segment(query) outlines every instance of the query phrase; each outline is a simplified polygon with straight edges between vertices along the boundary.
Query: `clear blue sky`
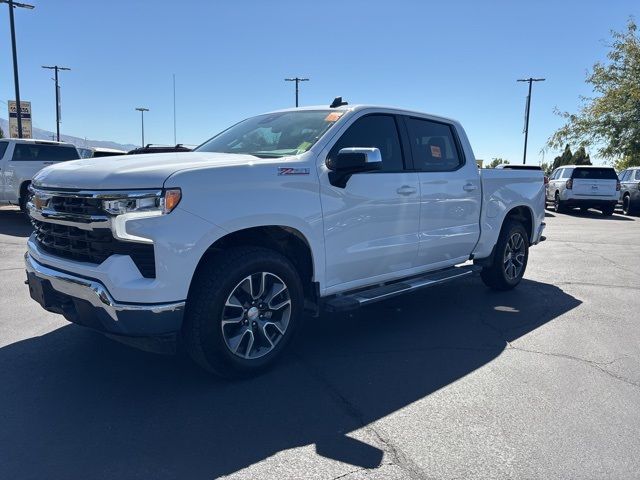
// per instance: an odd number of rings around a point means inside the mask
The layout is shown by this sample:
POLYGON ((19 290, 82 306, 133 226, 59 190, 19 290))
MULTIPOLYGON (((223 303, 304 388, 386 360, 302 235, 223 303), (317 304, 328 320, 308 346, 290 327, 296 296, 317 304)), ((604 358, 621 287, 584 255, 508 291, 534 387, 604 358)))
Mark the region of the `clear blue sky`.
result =
MULTIPOLYGON (((526 84, 516 82, 517 77, 544 76, 548 81, 534 85, 530 133, 529 160, 538 163, 545 140, 562 123, 552 109, 576 110, 579 95, 591 94, 583 79, 594 61, 604 59, 610 29, 623 30, 629 15, 640 16, 640 1, 404 1, 245 1, 67 1, 23 0, 35 4, 35 11, 16 10, 22 100, 31 100, 35 126, 55 131, 54 91, 50 73, 39 66, 56 63, 73 69, 62 73, 63 117, 62 132, 75 136, 129 143, 140 143, 140 118, 134 107, 142 105, 151 108, 145 118, 147 143, 173 142, 172 73, 177 77, 178 142, 197 144, 232 123, 248 116, 293 105, 293 84, 282 81, 285 76, 309 76, 312 81, 302 84, 301 105, 327 104, 338 94, 352 103, 371 103, 400 106, 453 117, 463 122, 478 158, 502 157, 521 162, 526 84)), ((7 6, 0 3, 0 101, 14 98, 7 6)), ((0 104, 0 116, 7 118, 5 102, 0 104)))

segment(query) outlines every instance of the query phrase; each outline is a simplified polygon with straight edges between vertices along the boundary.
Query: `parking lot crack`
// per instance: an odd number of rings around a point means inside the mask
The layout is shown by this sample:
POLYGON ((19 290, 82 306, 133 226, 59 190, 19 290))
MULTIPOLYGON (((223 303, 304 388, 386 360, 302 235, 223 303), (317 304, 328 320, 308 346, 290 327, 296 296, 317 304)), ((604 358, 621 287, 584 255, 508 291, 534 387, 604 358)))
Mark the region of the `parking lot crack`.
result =
POLYGON ((594 252, 590 252, 586 250, 580 248, 575 245, 575 242, 567 242, 566 244, 572 248, 588 256, 591 255, 596 256, 600 258, 621 270, 631 273, 637 276, 640 276, 640 274, 635 270, 630 269, 625 267, 625 266, 620 264, 614 260, 598 253, 594 252))
POLYGON ((623 357, 604 362, 595 361, 576 356, 560 353, 540 351, 541 350, 528 349, 510 344, 509 345, 509 349, 529 353, 571 360, 587 365, 598 370, 619 381, 640 389, 640 383, 635 382, 613 372, 605 368, 605 366, 611 365, 619 360, 623 357))
MULTIPOLYGON (((296 355, 298 361, 309 373, 314 379, 323 385, 326 390, 334 400, 348 416, 352 418, 362 429, 374 436, 379 443, 383 446, 383 450, 389 455, 390 460, 387 464, 393 464, 398 466, 407 474, 407 478, 422 480, 431 478, 416 464, 396 445, 391 440, 388 436, 382 429, 372 426, 366 419, 364 413, 359 410, 357 406, 348 399, 313 365, 308 361, 299 355, 296 355)), ((371 470, 373 469, 362 468, 343 475, 342 477, 355 473, 362 470, 371 470)), ((376 469, 386 464, 382 463, 381 463, 376 469)))

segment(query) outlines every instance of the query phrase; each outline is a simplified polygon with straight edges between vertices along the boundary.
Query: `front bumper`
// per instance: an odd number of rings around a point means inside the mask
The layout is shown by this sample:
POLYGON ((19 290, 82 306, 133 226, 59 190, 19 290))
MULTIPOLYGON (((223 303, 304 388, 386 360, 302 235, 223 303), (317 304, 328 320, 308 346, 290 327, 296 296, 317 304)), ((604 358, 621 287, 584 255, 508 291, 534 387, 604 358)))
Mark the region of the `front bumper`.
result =
POLYGON ((121 303, 116 301, 104 285, 98 281, 74 275, 44 266, 26 252, 25 259, 27 278, 31 297, 45 309, 51 312, 61 314, 71 322, 113 335, 132 337, 148 337, 174 334, 180 330, 182 324, 185 302, 160 303, 152 304, 121 303))

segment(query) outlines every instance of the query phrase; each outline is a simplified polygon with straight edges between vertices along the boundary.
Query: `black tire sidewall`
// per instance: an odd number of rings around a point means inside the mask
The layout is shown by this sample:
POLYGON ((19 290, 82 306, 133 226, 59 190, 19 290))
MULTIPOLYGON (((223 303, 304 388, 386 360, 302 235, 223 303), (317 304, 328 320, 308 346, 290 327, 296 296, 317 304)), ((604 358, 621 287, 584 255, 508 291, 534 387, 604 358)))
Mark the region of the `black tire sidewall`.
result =
POLYGON ((199 322, 201 348, 210 369, 223 376, 231 376, 249 374, 264 369, 277 358, 290 341, 294 334, 303 312, 304 296, 299 276, 289 261, 283 256, 275 252, 264 249, 259 250, 239 259, 237 263, 230 268, 214 273, 220 276, 220 282, 216 290, 211 292, 201 291, 195 294, 202 298, 193 298, 194 302, 204 302, 204 311, 208 313, 208 318, 190 319, 199 322), (285 336, 279 341, 272 351, 260 358, 249 360, 234 355, 227 346, 223 338, 221 324, 223 308, 227 298, 242 279, 253 273, 268 272, 275 274, 283 280, 289 290, 292 311, 285 336))
POLYGON ((632 213, 631 202, 630 195, 625 195, 623 198, 623 204, 622 208, 624 216, 625 215, 631 215, 632 213))
POLYGON ((528 235, 523 225, 518 222, 509 222, 499 240, 495 258, 494 260, 496 263, 495 267, 498 268, 498 273, 506 286, 513 287, 519 284, 524 275, 528 263, 529 247, 528 235), (516 232, 520 233, 523 239, 525 248, 525 257, 522 270, 520 274, 515 279, 511 280, 507 278, 503 261, 507 243, 512 236, 516 232))

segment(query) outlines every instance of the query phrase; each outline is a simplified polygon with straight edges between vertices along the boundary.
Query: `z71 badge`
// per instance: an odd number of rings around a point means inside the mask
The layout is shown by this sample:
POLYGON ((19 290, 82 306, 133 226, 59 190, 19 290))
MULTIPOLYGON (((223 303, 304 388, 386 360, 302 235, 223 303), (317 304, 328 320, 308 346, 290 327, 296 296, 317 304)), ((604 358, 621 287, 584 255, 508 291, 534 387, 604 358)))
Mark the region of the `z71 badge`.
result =
POLYGON ((311 169, 307 168, 303 168, 285 167, 278 167, 278 175, 309 175, 311 169))

